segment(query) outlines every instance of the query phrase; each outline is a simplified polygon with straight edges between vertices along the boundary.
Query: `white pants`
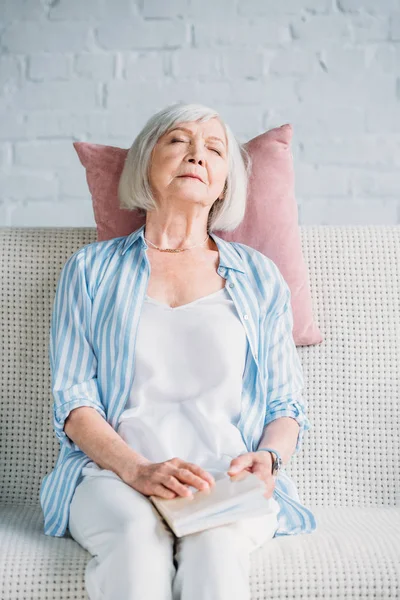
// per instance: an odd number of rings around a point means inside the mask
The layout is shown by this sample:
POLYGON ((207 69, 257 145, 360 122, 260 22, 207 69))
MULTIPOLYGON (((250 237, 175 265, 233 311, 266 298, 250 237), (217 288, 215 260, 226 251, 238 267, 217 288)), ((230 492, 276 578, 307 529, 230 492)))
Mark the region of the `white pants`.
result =
POLYGON ((90 600, 250 600, 250 553, 273 538, 278 526, 277 516, 280 505, 272 498, 272 502, 276 504, 276 513, 239 520, 233 523, 212 528, 177 538, 164 522, 148 498, 119 479, 99 476, 85 476, 76 488, 70 505, 69 530, 72 537, 94 557, 87 564, 85 574, 85 584, 90 600))

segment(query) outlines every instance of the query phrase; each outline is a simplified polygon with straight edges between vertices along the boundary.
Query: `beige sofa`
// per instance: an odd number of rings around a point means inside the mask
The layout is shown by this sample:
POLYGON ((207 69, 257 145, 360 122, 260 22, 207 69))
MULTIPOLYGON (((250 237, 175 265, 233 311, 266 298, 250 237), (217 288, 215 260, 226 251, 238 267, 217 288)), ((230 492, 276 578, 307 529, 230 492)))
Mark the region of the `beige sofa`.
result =
MULTIPOLYGON (((308 265, 315 317, 325 339, 321 345, 297 348, 303 364, 311 429, 306 435, 302 452, 291 460, 286 470, 296 481, 301 499, 316 514, 317 528, 313 533, 276 538, 252 554, 251 584, 253 600, 400 598, 400 465, 399 460, 400 416, 400 226, 308 226, 300 228, 304 254, 308 265)), ((58 455, 59 445, 53 430, 48 347, 50 316, 57 281, 62 266, 75 250, 96 240, 95 228, 0 228, 1 292, 0 343, 1 394, 0 417, 0 600, 57 599, 79 600, 88 597, 84 585, 85 567, 91 556, 68 535, 56 538, 44 535, 39 490, 44 475, 51 471, 58 455)))

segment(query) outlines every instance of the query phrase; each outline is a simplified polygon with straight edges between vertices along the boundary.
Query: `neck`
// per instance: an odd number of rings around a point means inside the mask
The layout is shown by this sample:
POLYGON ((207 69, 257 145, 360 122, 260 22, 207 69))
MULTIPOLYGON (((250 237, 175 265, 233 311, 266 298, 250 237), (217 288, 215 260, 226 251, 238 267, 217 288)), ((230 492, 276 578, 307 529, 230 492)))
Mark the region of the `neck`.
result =
POLYGON ((144 233, 145 239, 150 243, 150 247, 155 247, 151 244, 163 249, 183 249, 195 246, 200 249, 208 248, 213 249, 214 245, 213 241, 208 236, 206 227, 191 228, 189 227, 180 227, 175 223, 170 225, 150 223, 146 222, 144 233))

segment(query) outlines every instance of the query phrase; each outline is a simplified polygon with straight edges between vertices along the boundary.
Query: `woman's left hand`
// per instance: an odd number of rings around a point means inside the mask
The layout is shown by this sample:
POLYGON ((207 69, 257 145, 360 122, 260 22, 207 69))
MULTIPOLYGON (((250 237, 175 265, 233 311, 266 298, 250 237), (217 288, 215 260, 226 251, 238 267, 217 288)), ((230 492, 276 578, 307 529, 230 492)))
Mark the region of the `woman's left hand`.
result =
POLYGON ((242 454, 231 461, 230 467, 227 472, 231 476, 236 476, 244 471, 248 471, 254 474, 266 484, 266 491, 263 496, 268 499, 272 497, 275 485, 276 476, 272 476, 272 456, 269 452, 263 451, 259 452, 250 452, 242 454))

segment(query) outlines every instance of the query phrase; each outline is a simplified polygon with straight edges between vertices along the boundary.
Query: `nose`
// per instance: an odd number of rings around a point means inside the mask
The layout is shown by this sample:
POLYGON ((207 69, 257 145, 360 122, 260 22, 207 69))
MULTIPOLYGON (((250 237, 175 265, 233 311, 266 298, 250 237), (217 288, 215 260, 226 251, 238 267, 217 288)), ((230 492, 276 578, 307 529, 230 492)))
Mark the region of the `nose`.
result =
POLYGON ((196 164, 198 163, 200 165, 204 166, 204 162, 202 158, 197 159, 193 158, 189 158, 189 162, 196 164))
POLYGON ((188 161, 195 164, 200 164, 198 165, 204 166, 205 162, 204 155, 204 149, 201 143, 194 143, 189 153, 189 157, 188 161))

